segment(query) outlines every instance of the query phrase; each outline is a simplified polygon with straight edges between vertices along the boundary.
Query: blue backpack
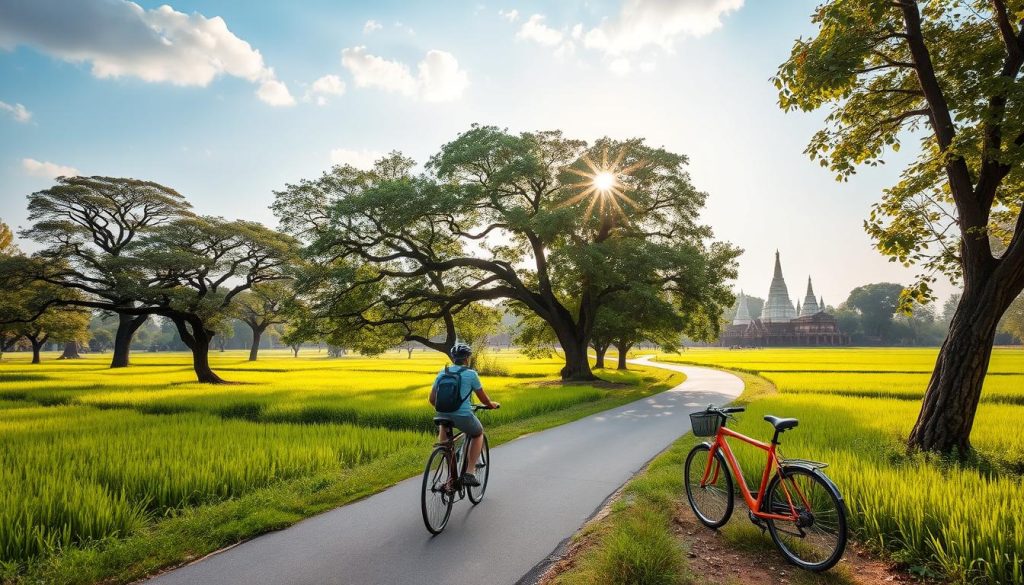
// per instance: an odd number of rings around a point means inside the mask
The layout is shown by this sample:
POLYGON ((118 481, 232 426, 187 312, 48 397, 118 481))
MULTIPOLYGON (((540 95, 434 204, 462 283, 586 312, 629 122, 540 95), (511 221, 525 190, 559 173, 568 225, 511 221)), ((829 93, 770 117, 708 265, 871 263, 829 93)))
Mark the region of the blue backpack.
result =
POLYGON ((469 397, 472 392, 463 397, 461 391, 462 386, 461 381, 461 373, 468 368, 462 367, 455 371, 449 369, 449 367, 445 367, 444 371, 436 383, 435 407, 438 413, 451 413, 457 411, 460 407, 469 397))

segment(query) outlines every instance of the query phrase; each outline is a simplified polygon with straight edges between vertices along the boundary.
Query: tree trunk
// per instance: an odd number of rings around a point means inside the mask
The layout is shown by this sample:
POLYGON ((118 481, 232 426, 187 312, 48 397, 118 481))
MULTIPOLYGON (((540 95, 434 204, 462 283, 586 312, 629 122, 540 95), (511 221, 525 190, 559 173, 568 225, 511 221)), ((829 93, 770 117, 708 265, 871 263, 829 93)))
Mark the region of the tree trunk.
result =
POLYGON ((34 364, 38 364, 41 362, 40 353, 41 349, 47 340, 48 336, 44 336, 39 338, 27 337, 31 344, 33 356, 31 363, 34 364))
POLYGON ((130 362, 130 346, 135 333, 148 318, 148 315, 142 315, 136 316, 118 313, 118 327, 115 336, 112 359, 110 367, 115 368, 127 367, 130 362))
POLYGON ((215 333, 205 328, 201 320, 195 317, 190 317, 186 319, 180 318, 172 318, 182 340, 191 351, 193 358, 193 368, 199 383, 221 384, 226 382, 213 371, 209 364, 209 353, 210 345, 215 333))
POLYGON ((940 350, 934 370, 926 391, 920 414, 908 440, 909 448, 944 453, 956 452, 964 456, 970 449, 970 436, 993 346, 997 325, 1009 302, 1014 296, 1006 291, 997 291, 990 280, 986 287, 973 287, 968 284, 953 316, 948 335, 940 350), (983 288, 980 294, 970 289, 983 288))
POLYGON ((291 348, 293 352, 293 357, 297 358, 300 350, 301 348, 301 344, 296 344, 291 346, 291 348))
POLYGON ((562 381, 592 381, 598 378, 592 374, 588 352, 589 346, 589 340, 577 340, 573 334, 567 334, 559 336, 565 359, 565 364, 560 373, 562 381))
POLYGON ((79 359, 82 357, 79 352, 79 343, 76 341, 67 341, 64 345, 64 349, 62 354, 59 359, 79 359))
POLYGON ((262 334, 266 327, 255 327, 250 324, 252 331, 252 342, 249 355, 249 361, 257 361, 258 353, 262 334))
POLYGON ((632 344, 620 341, 619 343, 615 344, 618 352, 618 359, 617 370, 627 370, 627 355, 632 346, 632 344))
POLYGON ((598 344, 594 347, 596 356, 595 361, 594 369, 602 369, 605 367, 604 362, 607 350, 609 346, 608 344, 598 344))
POLYGON ((411 359, 413 354, 413 348, 409 347, 411 348, 406 348, 407 354, 407 359, 411 359))

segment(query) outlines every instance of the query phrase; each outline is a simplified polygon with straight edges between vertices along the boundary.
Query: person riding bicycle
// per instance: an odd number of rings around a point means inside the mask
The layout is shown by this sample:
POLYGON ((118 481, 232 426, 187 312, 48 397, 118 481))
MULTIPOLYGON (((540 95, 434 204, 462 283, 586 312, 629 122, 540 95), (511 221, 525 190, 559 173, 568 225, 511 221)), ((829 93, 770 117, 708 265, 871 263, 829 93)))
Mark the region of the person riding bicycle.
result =
MULTIPOLYGON (((456 410, 449 412, 437 411, 437 416, 451 421, 454 426, 471 438, 468 462, 478 462, 483 446, 484 428, 472 410, 471 395, 475 393, 482 404, 488 408, 498 408, 501 404, 491 401, 483 388, 478 373, 467 365, 472 354, 472 349, 468 344, 457 342, 451 349, 450 354, 454 367, 447 366, 438 374, 433 383, 429 399, 431 405, 437 407, 438 390, 439 382, 453 375, 458 376, 461 385, 458 389, 461 401, 456 410)), ((463 485, 474 487, 481 485, 467 465, 467 471, 463 474, 462 481, 463 485)), ((445 427, 441 426, 439 430, 439 442, 448 440, 445 427)))

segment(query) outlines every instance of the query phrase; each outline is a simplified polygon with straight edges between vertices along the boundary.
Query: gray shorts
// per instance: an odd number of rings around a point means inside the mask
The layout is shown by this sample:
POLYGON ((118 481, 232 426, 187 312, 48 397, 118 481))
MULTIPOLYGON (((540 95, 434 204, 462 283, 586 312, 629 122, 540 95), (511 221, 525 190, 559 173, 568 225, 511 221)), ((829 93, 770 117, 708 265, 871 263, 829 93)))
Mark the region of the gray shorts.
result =
POLYGON ((483 428, 481 423, 477 417, 473 414, 443 413, 436 413, 435 417, 452 421, 453 424, 456 428, 465 433, 470 437, 479 437, 483 432, 483 428))

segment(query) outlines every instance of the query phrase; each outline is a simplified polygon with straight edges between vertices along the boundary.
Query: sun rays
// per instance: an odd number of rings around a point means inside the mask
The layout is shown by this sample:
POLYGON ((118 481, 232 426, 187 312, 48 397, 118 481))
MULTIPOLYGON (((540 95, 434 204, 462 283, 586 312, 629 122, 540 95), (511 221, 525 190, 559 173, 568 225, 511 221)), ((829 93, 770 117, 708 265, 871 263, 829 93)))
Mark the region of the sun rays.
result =
POLYGON ((625 193, 630 188, 621 178, 644 166, 645 161, 638 161, 623 168, 622 163, 626 153, 625 149, 620 149, 613 159, 609 161, 609 152, 605 149, 602 153, 600 164, 593 161, 589 155, 584 155, 581 159, 587 169, 572 167, 566 169, 584 180, 569 185, 570 188, 580 191, 561 203, 561 207, 576 205, 585 200, 589 200, 584 214, 584 223, 588 222, 595 211, 602 218, 613 221, 620 219, 624 222, 629 220, 624 205, 634 209, 639 205, 625 193))

